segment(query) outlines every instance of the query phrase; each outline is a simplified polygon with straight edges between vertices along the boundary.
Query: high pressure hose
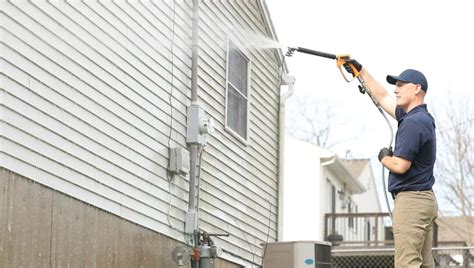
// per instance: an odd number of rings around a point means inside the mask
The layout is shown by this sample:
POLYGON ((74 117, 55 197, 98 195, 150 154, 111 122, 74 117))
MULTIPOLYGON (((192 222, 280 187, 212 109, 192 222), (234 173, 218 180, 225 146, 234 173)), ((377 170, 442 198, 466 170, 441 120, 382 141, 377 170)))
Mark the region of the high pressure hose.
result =
MULTIPOLYGON (((375 99, 372 95, 367 89, 365 82, 365 80, 359 74, 358 79, 360 83, 359 87, 359 91, 364 94, 365 93, 367 93, 385 120, 390 130, 390 137, 389 146, 386 148, 392 148, 393 138, 393 129, 386 115, 383 111, 380 105, 375 99)), ((382 180, 384 191, 384 195, 388 211, 391 218, 393 218, 390 206, 387 192, 388 192, 385 181, 385 168, 382 164, 382 180)))

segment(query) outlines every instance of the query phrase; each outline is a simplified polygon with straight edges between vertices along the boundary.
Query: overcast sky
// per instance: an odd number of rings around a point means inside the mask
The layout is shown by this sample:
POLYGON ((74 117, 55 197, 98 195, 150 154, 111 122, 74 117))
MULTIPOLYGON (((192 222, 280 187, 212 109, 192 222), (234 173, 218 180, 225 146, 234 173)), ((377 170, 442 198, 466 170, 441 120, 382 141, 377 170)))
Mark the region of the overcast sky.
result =
MULTIPOLYGON (((287 0, 268 0, 267 4, 280 43, 285 46, 305 47, 334 54, 349 54, 363 65, 393 94, 393 86, 386 83, 385 78, 387 74, 397 75, 407 68, 417 69, 423 72, 427 78, 429 85, 426 101, 430 110, 449 95, 474 98, 473 73, 474 49, 472 5, 469 1, 409 0, 401 0, 392 2, 363 0, 359 1, 343 0, 339 1, 287 0)), ((290 72, 296 78, 295 97, 309 95, 317 99, 327 99, 338 103, 337 113, 348 120, 347 131, 360 131, 362 127, 365 141, 360 141, 350 144, 343 144, 335 149, 340 154, 348 148, 355 155, 368 157, 376 155, 380 147, 386 146, 389 133, 388 127, 368 97, 359 93, 357 87, 358 82, 346 83, 332 60, 299 53, 295 53, 287 62, 290 72)), ((438 130, 448 126, 438 125, 438 130)), ((338 128, 339 133, 345 130, 338 128)))
MULTIPOLYGON (((358 61, 393 94, 394 87, 386 82, 385 78, 387 74, 397 75, 407 68, 417 69, 423 72, 427 78, 429 86, 425 100, 430 111, 436 110, 436 114, 444 114, 449 107, 443 105, 448 97, 460 97, 470 99, 474 104, 474 51, 472 3, 466 0, 458 1, 418 0, 379 1, 359 0, 318 1, 312 0, 266 0, 280 44, 284 46, 304 47, 334 54, 349 54, 358 61)), ((295 99, 302 96, 308 99, 318 100, 335 106, 334 111, 340 123, 332 132, 332 137, 337 140, 342 140, 356 136, 357 137, 331 148, 343 158, 346 150, 350 150, 353 157, 360 158, 372 158, 373 168, 378 185, 381 167, 376 159, 379 149, 386 146, 390 139, 388 126, 368 97, 359 93, 357 88, 358 82, 346 83, 337 68, 334 60, 326 59, 300 53, 295 53, 293 57, 286 59, 290 74, 296 77, 294 97, 287 103, 287 112, 296 109, 295 99)), ((449 121, 436 118, 438 131, 451 128, 449 121)), ((287 118, 287 122, 295 122, 299 118, 287 118)), ((392 124, 396 132, 396 122, 391 119, 392 124)))

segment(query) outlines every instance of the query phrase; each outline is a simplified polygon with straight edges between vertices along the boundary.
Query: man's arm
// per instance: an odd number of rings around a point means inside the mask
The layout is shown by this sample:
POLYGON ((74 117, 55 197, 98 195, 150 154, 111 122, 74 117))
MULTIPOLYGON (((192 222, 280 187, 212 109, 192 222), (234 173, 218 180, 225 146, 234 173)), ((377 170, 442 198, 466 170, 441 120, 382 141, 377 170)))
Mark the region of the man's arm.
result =
POLYGON ((408 171, 408 170, 411 166, 411 161, 398 157, 394 156, 385 156, 380 162, 388 169, 393 173, 398 174, 402 174, 408 171))
POLYGON ((388 92, 379 82, 375 80, 372 76, 366 69, 367 68, 362 67, 360 74, 365 82, 368 91, 375 99, 384 110, 394 118, 396 119, 395 111, 396 107, 396 100, 391 97, 388 92))

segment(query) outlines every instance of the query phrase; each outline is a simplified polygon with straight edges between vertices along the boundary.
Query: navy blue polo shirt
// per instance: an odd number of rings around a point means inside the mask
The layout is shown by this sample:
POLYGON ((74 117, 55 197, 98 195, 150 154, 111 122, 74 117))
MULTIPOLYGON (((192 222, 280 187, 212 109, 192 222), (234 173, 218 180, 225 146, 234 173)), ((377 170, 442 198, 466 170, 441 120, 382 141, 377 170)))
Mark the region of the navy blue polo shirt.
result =
POLYGON ((396 156, 411 161, 411 166, 408 171, 403 174, 395 174, 390 172, 389 176, 388 187, 389 192, 396 193, 403 191, 418 191, 431 189, 435 181, 433 173, 434 164, 436 159, 436 147, 435 122, 433 117, 429 114, 426 103, 414 108, 407 113, 400 107, 396 107, 396 116, 398 123, 398 129, 396 135, 394 154, 396 156))

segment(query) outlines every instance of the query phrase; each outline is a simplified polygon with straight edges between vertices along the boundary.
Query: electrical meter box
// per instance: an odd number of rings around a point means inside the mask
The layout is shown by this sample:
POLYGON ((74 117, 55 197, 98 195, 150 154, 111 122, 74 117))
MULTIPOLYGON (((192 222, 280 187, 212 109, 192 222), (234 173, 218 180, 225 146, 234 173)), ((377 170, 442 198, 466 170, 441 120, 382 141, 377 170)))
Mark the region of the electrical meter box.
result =
POLYGON ((309 241, 290 241, 288 242, 277 242, 267 243, 266 246, 263 264, 263 268, 332 268, 331 255, 331 243, 327 242, 309 241))
POLYGON ((181 175, 184 176, 188 174, 190 169, 190 156, 189 152, 185 149, 181 147, 170 148, 170 156, 169 171, 173 174, 181 175))

